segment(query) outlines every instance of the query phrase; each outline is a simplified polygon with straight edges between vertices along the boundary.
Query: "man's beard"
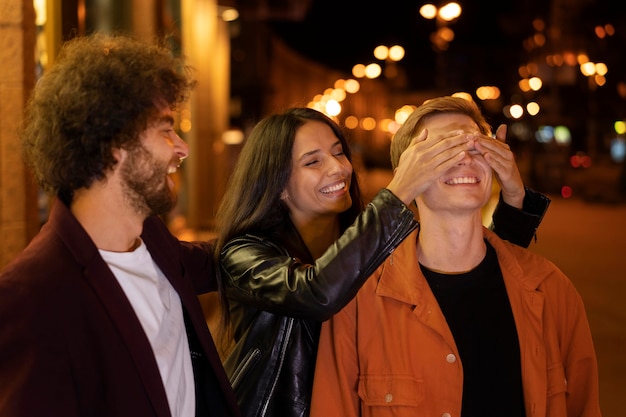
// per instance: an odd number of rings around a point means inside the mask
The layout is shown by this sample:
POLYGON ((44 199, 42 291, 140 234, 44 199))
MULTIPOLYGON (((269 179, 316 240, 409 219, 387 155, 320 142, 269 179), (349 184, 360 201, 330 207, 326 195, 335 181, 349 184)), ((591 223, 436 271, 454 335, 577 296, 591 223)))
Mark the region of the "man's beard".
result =
POLYGON ((148 149, 142 146, 128 151, 128 157, 121 168, 121 173, 124 184, 124 189, 125 198, 137 212, 145 216, 167 214, 173 209, 177 201, 177 196, 168 185, 168 167, 170 163, 156 160, 148 149))

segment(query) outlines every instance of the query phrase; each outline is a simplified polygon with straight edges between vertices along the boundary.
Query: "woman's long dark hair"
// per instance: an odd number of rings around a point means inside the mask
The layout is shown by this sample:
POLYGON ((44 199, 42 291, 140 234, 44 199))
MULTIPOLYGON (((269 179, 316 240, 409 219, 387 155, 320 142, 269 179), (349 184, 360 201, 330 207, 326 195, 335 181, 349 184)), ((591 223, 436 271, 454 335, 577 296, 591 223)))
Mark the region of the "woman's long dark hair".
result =
MULTIPOLYGON (((270 230, 279 224, 289 220, 289 211, 279 196, 288 183, 292 169, 292 152, 296 134, 300 127, 310 121, 317 121, 327 124, 340 141, 347 159, 352 163, 351 150, 342 130, 334 121, 322 113, 313 109, 301 107, 294 107, 282 113, 269 116, 259 122, 252 130, 243 147, 216 215, 216 231, 217 235, 215 249, 216 265, 219 265, 219 256, 225 244, 235 237, 250 233, 262 233, 270 230)), ((356 174, 353 170, 349 192, 352 199, 351 207, 339 215, 342 232, 352 223, 363 209, 363 204, 356 174)), ((225 315, 223 319, 228 324, 228 306, 218 268, 218 285, 225 315)))

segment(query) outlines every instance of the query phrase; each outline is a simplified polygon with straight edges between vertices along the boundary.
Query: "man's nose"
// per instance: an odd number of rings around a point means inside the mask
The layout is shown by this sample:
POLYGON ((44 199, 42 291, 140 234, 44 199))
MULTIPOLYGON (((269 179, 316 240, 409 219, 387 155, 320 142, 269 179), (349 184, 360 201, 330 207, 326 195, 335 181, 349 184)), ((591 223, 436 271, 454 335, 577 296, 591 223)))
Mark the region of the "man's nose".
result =
POLYGON ((189 151, 189 145, 177 134, 175 134, 174 145, 176 154, 178 155, 182 162, 183 158, 184 159, 188 157, 189 151))

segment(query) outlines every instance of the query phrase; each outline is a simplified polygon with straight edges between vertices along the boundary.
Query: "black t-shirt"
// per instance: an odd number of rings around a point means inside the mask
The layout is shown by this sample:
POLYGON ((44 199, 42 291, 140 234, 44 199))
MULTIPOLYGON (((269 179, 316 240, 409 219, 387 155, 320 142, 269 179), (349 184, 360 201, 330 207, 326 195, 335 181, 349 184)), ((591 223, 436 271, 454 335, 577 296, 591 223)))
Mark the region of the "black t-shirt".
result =
POLYGON ((460 355, 464 373, 462 408, 462 417, 525 417, 523 395, 519 341, 509 300, 495 251, 487 241, 487 254, 481 263, 472 271, 459 274, 441 274, 420 266, 442 310, 455 341, 460 355))

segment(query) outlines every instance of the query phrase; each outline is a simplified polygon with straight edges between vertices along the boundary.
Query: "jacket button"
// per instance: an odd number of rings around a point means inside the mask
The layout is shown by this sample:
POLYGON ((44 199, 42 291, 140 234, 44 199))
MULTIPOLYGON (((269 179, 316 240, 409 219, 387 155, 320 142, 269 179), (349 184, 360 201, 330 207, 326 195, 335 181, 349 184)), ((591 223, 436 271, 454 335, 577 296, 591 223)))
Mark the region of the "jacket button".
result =
POLYGON ((392 401, 393 397, 394 396, 390 393, 387 393, 384 398, 384 399, 386 403, 390 403, 392 401))
POLYGON ((455 363, 456 361, 456 356, 453 354, 451 353, 446 356, 446 361, 449 363, 455 363))

